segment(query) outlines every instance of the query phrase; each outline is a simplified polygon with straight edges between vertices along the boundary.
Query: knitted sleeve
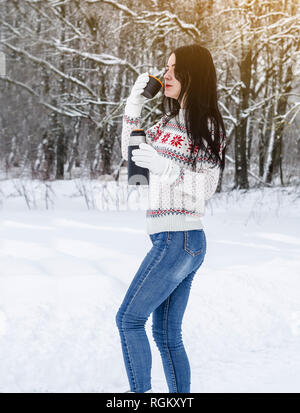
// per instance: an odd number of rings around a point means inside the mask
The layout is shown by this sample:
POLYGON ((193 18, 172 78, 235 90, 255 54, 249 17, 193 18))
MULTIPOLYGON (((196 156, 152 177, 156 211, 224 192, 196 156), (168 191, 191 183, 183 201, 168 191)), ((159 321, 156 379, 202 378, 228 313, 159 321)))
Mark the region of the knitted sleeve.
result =
POLYGON ((130 116, 124 113, 122 123, 121 145, 122 156, 127 162, 128 160, 128 148, 130 135, 132 130, 138 128, 140 128, 141 120, 141 116, 130 116))
MULTIPOLYGON (((122 157, 128 162, 128 147, 130 135, 133 129, 141 128, 141 116, 131 116, 124 113, 122 123, 121 146, 122 153, 122 157)), ((161 132, 160 129, 163 120, 163 116, 159 121, 149 128, 144 130, 146 135, 146 143, 152 145, 159 137, 161 132)))

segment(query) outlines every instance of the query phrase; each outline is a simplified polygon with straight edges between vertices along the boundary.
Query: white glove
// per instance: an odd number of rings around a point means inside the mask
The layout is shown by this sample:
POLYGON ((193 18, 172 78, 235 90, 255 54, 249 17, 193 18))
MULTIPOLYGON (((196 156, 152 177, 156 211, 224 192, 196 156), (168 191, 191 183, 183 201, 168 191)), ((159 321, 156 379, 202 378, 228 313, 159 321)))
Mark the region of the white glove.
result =
POLYGON ((163 175, 166 171, 170 165, 169 160, 159 155, 157 151, 150 145, 146 143, 141 143, 139 146, 140 149, 136 149, 132 151, 132 159, 136 165, 149 169, 151 173, 159 175, 163 175))
POLYGON ((147 98, 141 94, 146 86, 149 80, 149 76, 148 72, 146 72, 140 75, 139 75, 133 86, 130 94, 128 98, 127 99, 125 107, 125 114, 132 117, 136 117, 140 116, 142 108, 144 103, 147 98))

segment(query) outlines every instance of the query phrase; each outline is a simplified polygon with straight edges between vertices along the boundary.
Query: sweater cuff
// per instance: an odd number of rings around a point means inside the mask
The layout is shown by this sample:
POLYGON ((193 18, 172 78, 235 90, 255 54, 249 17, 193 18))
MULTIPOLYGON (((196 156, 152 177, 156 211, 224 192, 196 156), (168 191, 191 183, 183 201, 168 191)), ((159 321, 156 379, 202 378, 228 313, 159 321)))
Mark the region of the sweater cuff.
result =
POLYGON ((127 116, 134 118, 135 117, 140 117, 143 105, 144 104, 136 104, 131 102, 127 99, 124 112, 127 116))

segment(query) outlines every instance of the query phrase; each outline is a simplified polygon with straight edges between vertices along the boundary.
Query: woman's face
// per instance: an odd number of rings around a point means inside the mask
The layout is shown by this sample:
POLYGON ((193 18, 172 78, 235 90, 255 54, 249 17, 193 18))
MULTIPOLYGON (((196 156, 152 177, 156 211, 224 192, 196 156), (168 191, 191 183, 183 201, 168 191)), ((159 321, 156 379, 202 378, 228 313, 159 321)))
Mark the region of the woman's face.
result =
POLYGON ((165 70, 164 78, 165 80, 165 88, 164 90, 165 96, 176 99, 178 99, 181 89, 181 85, 179 81, 175 78, 174 72, 174 68, 176 61, 176 57, 174 53, 172 53, 169 58, 165 70))

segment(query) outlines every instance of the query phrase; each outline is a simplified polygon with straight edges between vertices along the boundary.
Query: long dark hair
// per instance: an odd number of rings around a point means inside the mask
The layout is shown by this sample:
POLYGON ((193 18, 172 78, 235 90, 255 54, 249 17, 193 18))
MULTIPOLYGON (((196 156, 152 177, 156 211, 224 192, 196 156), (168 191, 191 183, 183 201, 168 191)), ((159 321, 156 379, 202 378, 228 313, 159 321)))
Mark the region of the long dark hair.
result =
POLYGON ((204 160, 209 161, 214 168, 218 164, 223 171, 225 164, 225 157, 226 135, 224 123, 218 107, 216 71, 211 54, 207 48, 195 43, 196 44, 187 45, 176 48, 171 54, 174 53, 176 57, 175 68, 174 74, 176 79, 181 83, 181 90, 178 99, 163 96, 162 109, 164 117, 164 122, 168 122, 174 116, 178 123, 178 117, 180 106, 180 102, 185 94, 185 105, 184 116, 187 133, 192 142, 190 159, 194 170, 196 167, 196 162, 204 160), (209 128, 214 128, 214 133, 213 138, 209 128), (198 158, 198 152, 203 151, 198 158))

